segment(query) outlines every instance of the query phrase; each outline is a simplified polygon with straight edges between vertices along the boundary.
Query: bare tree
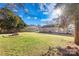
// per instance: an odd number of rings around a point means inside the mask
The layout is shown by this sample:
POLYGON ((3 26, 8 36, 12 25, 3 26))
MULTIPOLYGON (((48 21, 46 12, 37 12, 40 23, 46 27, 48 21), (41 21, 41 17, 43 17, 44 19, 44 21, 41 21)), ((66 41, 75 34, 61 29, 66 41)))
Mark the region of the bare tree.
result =
POLYGON ((61 8, 63 12, 62 15, 73 16, 73 19, 75 23, 75 42, 78 46, 79 44, 79 4, 75 3, 69 3, 71 4, 64 3, 62 4, 58 4, 57 3, 56 8, 61 8))

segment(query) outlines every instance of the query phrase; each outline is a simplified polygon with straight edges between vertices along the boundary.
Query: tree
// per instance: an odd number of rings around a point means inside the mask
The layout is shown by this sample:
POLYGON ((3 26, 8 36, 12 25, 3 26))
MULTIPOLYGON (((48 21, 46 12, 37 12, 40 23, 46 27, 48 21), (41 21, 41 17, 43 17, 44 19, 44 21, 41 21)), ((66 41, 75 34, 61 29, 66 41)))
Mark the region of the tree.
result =
POLYGON ((61 16, 60 18, 59 16, 60 22, 60 26, 59 24, 60 28, 63 28, 64 33, 67 33, 68 21, 67 19, 69 18, 66 16, 61 16))
POLYGON ((73 19, 75 23, 75 42, 78 46, 79 44, 79 4, 75 3, 77 4, 73 3, 75 4, 72 3, 70 4, 58 4, 54 7, 57 8, 61 8, 63 13, 62 14, 62 15, 73 16, 73 19))
POLYGON ((6 8, 2 8, 0 11, 0 33, 6 33, 19 31, 25 27, 26 27, 26 25, 20 17, 15 15, 12 11, 6 8))

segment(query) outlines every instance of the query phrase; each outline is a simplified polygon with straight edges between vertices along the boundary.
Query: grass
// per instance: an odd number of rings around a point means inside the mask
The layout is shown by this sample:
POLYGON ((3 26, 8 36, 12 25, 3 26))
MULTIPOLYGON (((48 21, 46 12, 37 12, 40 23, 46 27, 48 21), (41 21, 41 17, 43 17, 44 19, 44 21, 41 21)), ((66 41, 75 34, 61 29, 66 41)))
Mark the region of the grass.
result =
POLYGON ((34 55, 32 56, 37 55, 41 55, 41 54, 46 52, 49 46, 55 47, 58 46, 62 46, 66 45, 69 41, 73 41, 74 38, 73 37, 63 36, 58 35, 44 34, 40 33, 28 32, 21 32, 23 33, 19 33, 19 35, 15 36, 10 36, 5 34, 1 34, 0 37, 0 55, 13 56, 29 56, 34 55))

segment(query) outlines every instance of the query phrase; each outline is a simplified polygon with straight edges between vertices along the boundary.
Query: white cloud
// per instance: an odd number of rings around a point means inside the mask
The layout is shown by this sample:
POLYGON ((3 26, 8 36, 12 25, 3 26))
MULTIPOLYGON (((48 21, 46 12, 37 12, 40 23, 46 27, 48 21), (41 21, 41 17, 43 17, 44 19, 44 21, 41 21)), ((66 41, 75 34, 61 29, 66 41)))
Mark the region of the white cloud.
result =
POLYGON ((18 16, 22 17, 24 16, 20 15, 18 16))
POLYGON ((46 7, 48 8, 48 12, 44 12, 43 14, 48 14, 48 18, 47 19, 43 19, 40 21, 47 21, 53 23, 55 22, 51 20, 53 20, 53 18, 57 18, 59 16, 54 12, 54 8, 55 4, 50 4, 46 7))
POLYGON ((44 9, 44 5, 45 4, 41 3, 39 5, 41 11, 45 10, 44 9))
POLYGON ((24 9, 26 13, 27 12, 28 14, 29 10, 28 9, 24 9))
POLYGON ((34 19, 37 19, 37 17, 34 17, 34 19))
POLYGON ((41 19, 42 24, 55 24, 56 22, 56 20, 53 20, 53 19, 58 17, 56 13, 54 11, 54 6, 57 5, 52 3, 50 4, 46 5, 48 4, 42 4, 41 3, 40 8, 43 12, 43 14, 48 15, 48 18, 46 19, 41 19), (47 8, 47 12, 44 8, 43 10, 44 6, 47 8))
POLYGON ((48 15, 46 14, 50 14, 47 12, 43 12, 43 14, 48 15))
POLYGON ((32 17, 28 16, 27 19, 30 19, 32 17))
POLYGON ((12 11, 17 12, 19 11, 15 9, 12 11))
POLYGON ((45 3, 40 3, 39 5, 40 11, 48 11, 48 5, 45 3))
POLYGON ((46 19, 42 19, 41 21, 43 24, 47 24, 51 25, 52 24, 56 24, 57 22, 57 21, 50 18, 46 19))
POLYGON ((49 21, 52 20, 48 18, 46 19, 41 19, 41 22, 49 21))

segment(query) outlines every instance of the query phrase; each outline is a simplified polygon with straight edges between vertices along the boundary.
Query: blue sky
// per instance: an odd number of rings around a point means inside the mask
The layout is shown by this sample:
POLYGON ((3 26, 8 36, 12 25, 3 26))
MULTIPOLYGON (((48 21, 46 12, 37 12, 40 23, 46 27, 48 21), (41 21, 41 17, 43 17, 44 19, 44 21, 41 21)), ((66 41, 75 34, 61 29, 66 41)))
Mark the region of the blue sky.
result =
MULTIPOLYGON (((24 20, 25 23, 29 25, 44 25, 45 24, 44 21, 49 21, 56 17, 56 15, 53 11, 53 9, 55 5, 56 4, 45 4, 31 3, 28 3, 24 4, 24 10, 22 7, 18 7, 17 5, 14 6, 18 9, 13 8, 15 7, 9 6, 9 10, 10 9, 24 20)), ((2 8, 6 6, 8 4, 0 4, 0 8, 2 8)))

